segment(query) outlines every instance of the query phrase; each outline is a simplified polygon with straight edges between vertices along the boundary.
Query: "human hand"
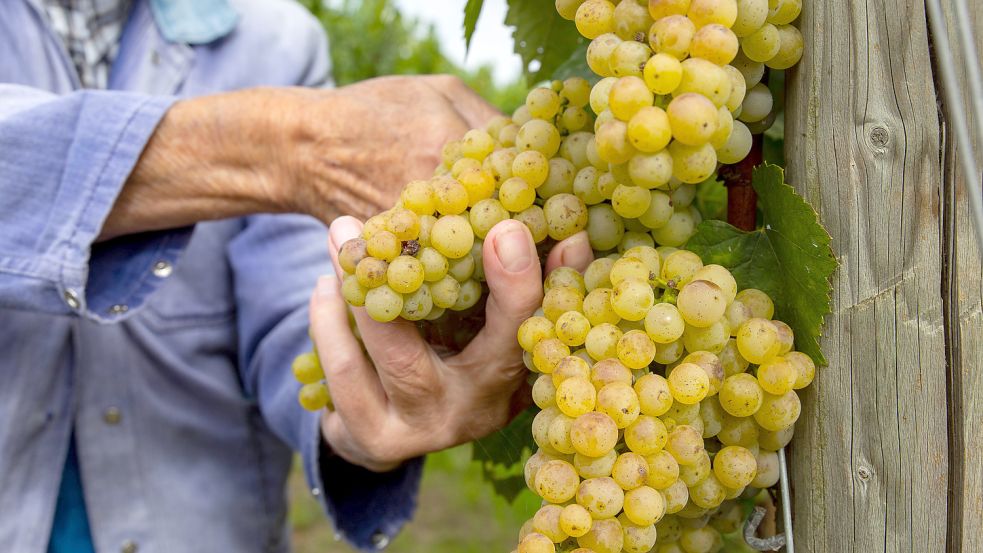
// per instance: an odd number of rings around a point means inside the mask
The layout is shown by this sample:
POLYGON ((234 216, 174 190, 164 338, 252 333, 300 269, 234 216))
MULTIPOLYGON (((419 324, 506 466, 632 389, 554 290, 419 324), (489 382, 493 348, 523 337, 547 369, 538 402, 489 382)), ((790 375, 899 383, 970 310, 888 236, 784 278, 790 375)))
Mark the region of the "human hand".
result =
POLYGON ((482 127, 499 112, 457 78, 445 75, 404 77, 398 76, 371 79, 333 90, 298 89, 290 104, 293 115, 287 118, 292 131, 283 146, 290 173, 285 180, 296 184, 287 200, 294 204, 292 211, 306 211, 326 221, 345 214, 365 218, 392 206, 403 186, 410 180, 428 178, 440 163, 442 148, 447 141, 461 137, 469 129, 482 127))
MULTIPOLYGON (((361 308, 352 308, 367 356, 351 331, 339 281, 335 276, 321 277, 311 301, 311 330, 330 389, 335 411, 326 412, 321 421, 322 433, 335 452, 348 461, 375 471, 388 471, 408 459, 482 437, 507 424, 526 374, 516 336, 519 325, 537 309, 542 299, 542 274, 536 249, 528 229, 519 221, 509 220, 498 223, 485 238, 482 258, 490 294, 487 300, 485 325, 465 349, 456 355, 442 358, 421 337, 414 323, 399 320, 387 323, 376 322, 361 308)), ((558 243, 548 255, 546 271, 564 265, 583 270, 593 258, 585 231, 558 243)), ((340 245, 361 233, 361 222, 345 216, 332 223, 328 246, 338 275, 341 271, 336 260, 340 245)))

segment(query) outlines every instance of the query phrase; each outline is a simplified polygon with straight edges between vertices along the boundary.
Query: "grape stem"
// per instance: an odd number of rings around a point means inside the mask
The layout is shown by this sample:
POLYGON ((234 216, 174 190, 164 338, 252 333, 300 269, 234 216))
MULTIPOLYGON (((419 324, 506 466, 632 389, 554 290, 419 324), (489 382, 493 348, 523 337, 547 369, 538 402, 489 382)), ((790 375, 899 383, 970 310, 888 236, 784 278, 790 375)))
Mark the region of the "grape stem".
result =
POLYGON ((752 185, 753 169, 763 161, 763 139, 761 133, 753 136, 751 149, 748 155, 741 161, 735 164, 722 166, 718 173, 723 180, 728 192, 727 221, 732 225, 742 230, 751 231, 756 228, 756 194, 752 185))

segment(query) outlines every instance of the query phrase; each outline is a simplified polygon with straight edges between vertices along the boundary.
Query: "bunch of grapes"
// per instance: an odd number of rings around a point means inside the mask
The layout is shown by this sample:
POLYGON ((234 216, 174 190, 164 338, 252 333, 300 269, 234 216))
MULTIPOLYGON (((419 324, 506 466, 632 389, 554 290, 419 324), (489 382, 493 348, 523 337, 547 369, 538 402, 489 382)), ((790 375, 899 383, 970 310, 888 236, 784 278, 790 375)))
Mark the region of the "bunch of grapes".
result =
MULTIPOLYGON (((640 155, 651 155, 665 151, 673 161, 671 175, 683 182, 698 182, 710 176, 717 161, 730 165, 743 159, 751 147, 751 132, 762 132, 773 124, 773 96, 762 81, 766 68, 787 69, 800 61, 804 45, 801 33, 791 24, 801 14, 802 0, 651 0, 647 1, 557 0, 559 14, 574 21, 581 34, 591 40, 587 54, 588 65, 602 78, 591 94, 591 105, 598 117, 599 127, 614 122, 604 131, 597 129, 599 153, 610 163, 625 163, 640 155)), ((664 179, 664 174, 639 170, 643 181, 664 179)))
POLYGON ((774 305, 768 295, 757 289, 739 290, 732 274, 720 265, 706 265, 691 251, 669 247, 637 246, 593 262, 583 274, 568 268, 555 269, 546 279, 542 310, 522 324, 517 334, 527 367, 537 375, 532 388, 533 402, 541 409, 532 423, 532 435, 539 449, 525 464, 526 484, 545 501, 521 533, 517 553, 552 553, 558 550, 584 553, 709 552, 720 551, 722 536, 741 524, 738 498, 772 486, 779 480, 777 451, 788 443, 802 408, 796 391, 811 384, 816 368, 809 356, 793 350, 794 334, 787 324, 773 319, 774 305))
POLYGON ((790 24, 801 12, 801 0, 627 0, 557 0, 558 13, 575 21, 580 33, 591 40, 586 61, 601 80, 593 86, 578 77, 533 89, 511 118, 501 117, 444 146, 442 163, 431 179, 411 182, 403 190, 397 206, 368 220, 361 237, 343 245, 339 261, 344 271, 343 294, 350 305, 363 306, 375 320, 437 320, 448 310, 461 311, 473 307, 482 296, 481 241, 495 224, 510 217, 525 223, 537 244, 566 238, 586 228, 592 248, 602 256, 640 246, 682 246, 693 234, 702 216, 692 205, 697 184, 713 177, 720 163, 731 164, 742 160, 750 152, 752 132, 763 132, 773 121, 771 92, 761 81, 766 67, 785 69, 798 61, 804 48, 800 32, 790 24))

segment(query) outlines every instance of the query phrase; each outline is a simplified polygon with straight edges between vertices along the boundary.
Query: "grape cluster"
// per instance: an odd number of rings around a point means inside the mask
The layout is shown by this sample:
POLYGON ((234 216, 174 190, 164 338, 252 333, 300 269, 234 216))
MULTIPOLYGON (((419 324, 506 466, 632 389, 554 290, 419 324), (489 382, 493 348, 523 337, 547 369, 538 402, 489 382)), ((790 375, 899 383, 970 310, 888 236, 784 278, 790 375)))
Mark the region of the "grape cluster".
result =
POLYGON ((803 36, 791 23, 800 16, 802 0, 651 0, 647 1, 557 0, 559 14, 574 21, 580 33, 591 41, 586 55, 589 66, 602 79, 591 92, 591 106, 598 115, 597 141, 599 154, 613 165, 634 161, 643 177, 636 184, 661 183, 669 171, 657 172, 651 167, 666 165, 671 157, 671 175, 682 182, 699 182, 711 176, 718 162, 732 164, 742 160, 750 150, 752 133, 762 132, 773 124, 773 97, 763 81, 765 68, 786 69, 797 63, 803 54, 803 36), (663 152, 666 160, 657 164, 650 157, 663 152))
POLYGON ((771 91, 761 82, 766 68, 785 69, 798 61, 804 51, 801 33, 791 24, 801 12, 801 0, 621 0, 556 0, 559 14, 576 22, 577 29, 591 41, 587 51, 587 64, 602 79, 592 87, 585 79, 572 78, 532 90, 511 118, 501 117, 444 146, 442 163, 431 179, 411 182, 404 188, 397 206, 368 220, 361 237, 344 244, 339 260, 344 271, 343 294, 349 305, 363 306, 376 321, 438 319, 448 310, 462 311, 472 307, 482 296, 481 241, 495 224, 510 217, 526 224, 537 243, 566 238, 586 228, 592 248, 602 255, 639 246, 681 246, 693 235, 702 215, 692 206, 697 184, 713 177, 720 163, 733 164, 748 156, 754 132, 763 132, 773 122, 771 91))
POLYGON ((531 398, 540 409, 531 426, 538 449, 525 464, 526 484, 545 501, 521 532, 517 553, 552 553, 558 550, 580 553, 715 552, 723 546, 721 535, 739 527, 742 516, 736 499, 774 485, 778 479, 778 451, 790 441, 801 407, 796 391, 811 384, 816 368, 809 356, 793 350, 794 334, 787 324, 774 319, 774 302, 758 289, 739 290, 733 275, 721 265, 704 265, 699 256, 683 248, 638 246, 593 262, 582 275, 569 267, 555 270, 545 279, 543 309, 523 323, 517 333, 527 367, 535 374, 531 398))

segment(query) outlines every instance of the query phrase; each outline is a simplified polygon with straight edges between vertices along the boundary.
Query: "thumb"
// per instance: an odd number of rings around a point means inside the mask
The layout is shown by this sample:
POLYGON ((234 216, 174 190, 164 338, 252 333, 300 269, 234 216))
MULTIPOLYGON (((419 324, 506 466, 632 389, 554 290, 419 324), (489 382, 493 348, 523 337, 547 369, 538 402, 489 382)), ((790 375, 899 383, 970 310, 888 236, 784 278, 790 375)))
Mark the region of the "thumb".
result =
POLYGON ((501 360, 513 357, 518 358, 519 348, 516 337, 518 328, 540 305, 543 297, 542 286, 542 273, 536 248, 529 230, 523 223, 515 220, 505 220, 493 227, 484 240, 482 256, 485 275, 490 292, 486 305, 485 325, 462 354, 476 359, 501 360))

